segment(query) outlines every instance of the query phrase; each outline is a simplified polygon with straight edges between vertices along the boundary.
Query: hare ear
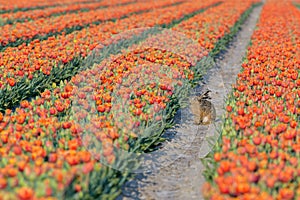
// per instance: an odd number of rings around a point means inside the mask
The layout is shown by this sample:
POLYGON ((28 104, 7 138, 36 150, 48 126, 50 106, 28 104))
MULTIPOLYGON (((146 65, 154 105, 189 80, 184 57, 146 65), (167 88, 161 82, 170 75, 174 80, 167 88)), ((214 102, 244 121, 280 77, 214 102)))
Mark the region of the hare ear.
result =
POLYGON ((212 90, 207 90, 204 94, 205 97, 209 99, 211 99, 211 96, 210 98, 209 94, 211 91, 212 90))
POLYGON ((206 92, 201 94, 201 95, 196 98, 199 100, 200 102, 200 100, 209 98, 208 93, 211 91, 206 91, 206 92))
POLYGON ((205 93, 205 95, 207 95, 212 91, 208 89, 205 93))

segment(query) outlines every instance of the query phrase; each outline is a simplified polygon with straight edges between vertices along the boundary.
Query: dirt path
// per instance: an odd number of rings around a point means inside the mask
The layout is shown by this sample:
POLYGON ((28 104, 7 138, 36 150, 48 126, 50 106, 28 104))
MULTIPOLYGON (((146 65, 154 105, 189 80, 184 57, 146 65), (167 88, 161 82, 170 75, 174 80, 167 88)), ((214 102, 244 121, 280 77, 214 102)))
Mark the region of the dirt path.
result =
MULTIPOLYGON (((188 108, 180 110, 179 114, 182 119, 179 126, 167 131, 164 136, 171 139, 165 143, 163 148, 157 151, 161 151, 161 162, 167 161, 165 165, 157 171, 140 174, 133 180, 125 184, 122 193, 118 199, 202 199, 200 188, 204 181, 202 174, 203 167, 200 161, 200 157, 204 156, 209 152, 208 145, 206 138, 210 133, 216 132, 216 127, 220 126, 220 120, 215 124, 218 126, 211 126, 207 127, 201 126, 196 126, 192 124, 190 111, 188 108)), ((219 120, 224 112, 223 108, 226 97, 230 91, 231 85, 235 82, 237 74, 240 70, 240 67, 252 34, 261 11, 262 6, 255 8, 242 27, 242 29, 234 39, 227 50, 216 60, 216 64, 208 73, 204 80, 205 84, 199 85, 194 92, 199 93, 207 88, 211 90, 212 102, 216 108, 217 116, 219 120)))

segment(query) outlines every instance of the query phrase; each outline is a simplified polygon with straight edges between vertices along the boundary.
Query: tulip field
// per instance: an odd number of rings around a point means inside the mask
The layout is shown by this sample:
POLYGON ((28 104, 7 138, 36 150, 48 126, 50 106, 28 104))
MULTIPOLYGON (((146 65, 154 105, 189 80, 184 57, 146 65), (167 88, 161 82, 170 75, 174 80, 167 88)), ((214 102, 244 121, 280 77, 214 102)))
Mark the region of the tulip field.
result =
POLYGON ((221 136, 208 156, 202 160, 206 168, 203 174, 207 182, 201 188, 204 199, 300 199, 300 125, 300 0, 284 0, 197 0, 97 0, 18 0, 10 1, 0 0, 0 200, 71 199, 115 199, 121 194, 122 186, 135 175, 128 170, 139 169, 139 164, 134 157, 126 157, 120 152, 145 153, 154 151, 156 146, 164 141, 161 137, 164 131, 174 125, 173 119, 183 100, 188 97, 188 93, 208 71, 212 59, 228 48, 228 43, 232 40, 255 7, 262 6, 262 10, 238 76, 224 105, 226 111, 220 128, 221 136), (182 41, 183 36, 189 39, 182 41))

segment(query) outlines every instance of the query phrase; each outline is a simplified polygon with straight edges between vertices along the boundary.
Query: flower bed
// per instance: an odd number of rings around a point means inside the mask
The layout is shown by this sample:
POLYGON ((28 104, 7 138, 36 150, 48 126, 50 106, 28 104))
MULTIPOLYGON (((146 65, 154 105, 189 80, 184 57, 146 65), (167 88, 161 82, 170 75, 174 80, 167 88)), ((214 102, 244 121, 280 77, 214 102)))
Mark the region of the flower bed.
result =
POLYGON ((122 6, 105 8, 106 9, 97 9, 86 12, 73 13, 47 18, 40 18, 32 21, 22 22, 17 22, 13 24, 8 24, 1 27, 0 32, 0 43, 2 48, 9 46, 18 46, 34 39, 42 39, 51 36, 59 34, 62 32, 67 33, 73 32, 75 30, 79 30, 85 27, 89 26, 93 24, 99 24, 105 21, 109 20, 118 19, 129 15, 133 13, 141 12, 146 11, 150 9, 158 8, 170 5, 177 1, 164 0, 159 2, 155 4, 150 4, 147 2, 139 2, 122 6))
POLYGON ((57 7, 53 7, 28 11, 21 11, 12 13, 8 13, 0 14, 0 20, 1 18, 0 24, 8 24, 6 23, 12 24, 16 22, 22 22, 30 20, 36 20, 39 18, 43 17, 47 17, 55 15, 58 15, 85 10, 85 11, 98 9, 100 7, 119 5, 121 4, 128 3, 132 2, 134 0, 117 0, 119 1, 113 0, 115 1, 104 1, 89 3, 82 3, 66 5, 57 7))
MULTIPOLYGON (((113 164, 117 156, 113 153, 114 148, 130 149, 140 145, 140 150, 147 150, 155 135, 148 137, 149 143, 138 139, 137 132, 132 132, 132 128, 143 133, 145 121, 150 126, 151 130, 161 128, 166 120, 160 115, 156 114, 166 108, 176 85, 167 84, 171 82, 182 86, 182 82, 171 78, 186 79, 193 79, 189 63, 172 53, 154 49, 147 49, 125 55, 121 55, 103 69, 103 65, 97 65, 90 70, 84 71, 73 77, 69 83, 63 83, 58 87, 54 86, 52 91, 46 90, 41 96, 30 102, 22 100, 21 105, 13 114, 8 109, 1 121, 1 165, 2 187, 3 191, 1 196, 10 197, 18 196, 22 198, 27 195, 33 197, 80 198, 84 199, 99 196, 112 198, 119 192, 115 190, 120 187, 122 177, 114 178, 119 173, 97 163, 98 159, 109 164, 113 164), (136 74, 144 70, 149 74, 151 82, 140 82, 126 89, 115 90, 118 80, 123 81, 123 85, 128 85, 137 78, 136 74), (118 108, 119 101, 114 100, 111 92, 115 92, 125 98, 124 108, 129 110, 126 116, 126 121, 117 118, 116 114, 120 115, 124 110, 118 108), (167 66, 163 68, 157 62, 158 58, 167 66), (99 146, 95 149, 91 147, 95 142, 95 137, 99 146), (89 119, 89 122, 82 125, 81 121, 89 119), (79 109, 73 108, 76 104, 80 104, 79 109), (101 83, 94 84, 96 80, 101 80, 101 83), (90 186, 97 188, 95 192, 90 186), (89 100, 95 102, 90 105, 89 100), (151 123, 151 119, 156 119, 151 123), (154 79, 157 75, 161 76, 154 79)), ((153 132, 158 135, 162 132, 153 132)), ((144 73, 141 78, 145 79, 144 73)))
POLYGON ((299 94, 300 45, 300 11, 292 3, 273 0, 268 0, 264 7, 257 28, 252 37, 251 45, 248 50, 246 59, 239 74, 232 94, 226 103, 227 112, 222 131, 220 140, 214 151, 206 160, 207 168, 204 174, 208 182, 203 188, 206 199, 299 199, 300 194, 299 187, 299 127, 299 116, 300 112, 299 105, 299 94))
MULTIPOLYGON (((17 0, 13 2, 13 4, 9 1, 1 0, 0 3, 1 6, 0 7, 1 12, 14 12, 22 10, 29 10, 41 8, 50 7, 66 4, 70 4, 75 2, 72 0, 54 0, 50 2, 49 1, 37 0, 33 1, 29 0, 17 0)), ((76 3, 79 3, 88 2, 91 0, 76 0, 75 4, 76 3)))

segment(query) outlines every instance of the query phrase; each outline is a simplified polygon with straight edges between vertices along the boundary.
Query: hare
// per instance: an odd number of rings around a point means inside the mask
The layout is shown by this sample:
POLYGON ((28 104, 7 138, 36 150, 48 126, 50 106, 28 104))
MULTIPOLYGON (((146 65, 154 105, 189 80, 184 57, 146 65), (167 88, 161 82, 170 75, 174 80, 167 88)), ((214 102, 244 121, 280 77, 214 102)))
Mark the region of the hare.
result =
POLYGON ((194 97, 190 102, 191 106, 190 107, 192 112, 194 116, 194 124, 199 125, 207 125, 211 123, 215 120, 216 116, 216 112, 215 109, 213 105, 208 99, 212 99, 208 96, 208 93, 211 91, 209 90, 199 96, 194 97))

